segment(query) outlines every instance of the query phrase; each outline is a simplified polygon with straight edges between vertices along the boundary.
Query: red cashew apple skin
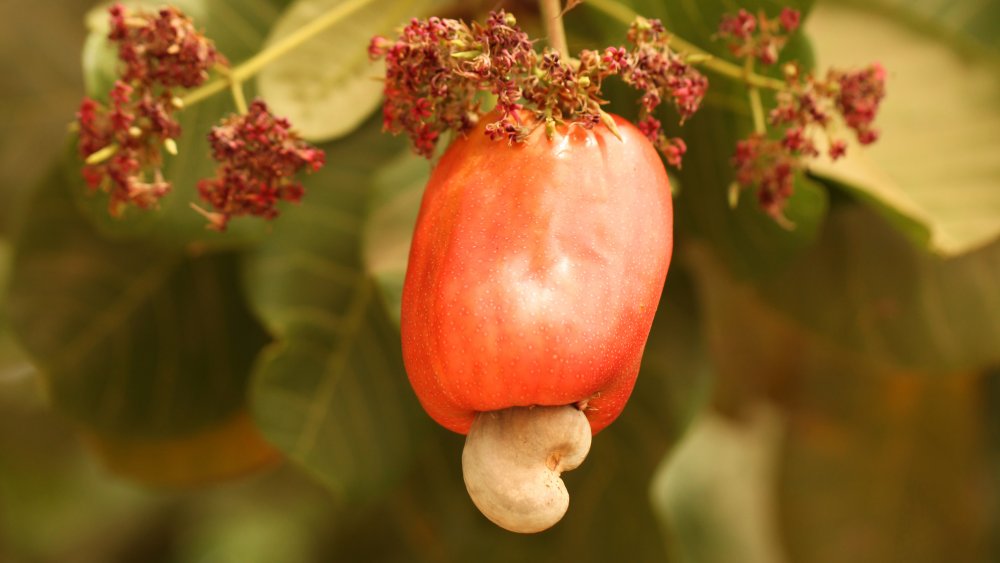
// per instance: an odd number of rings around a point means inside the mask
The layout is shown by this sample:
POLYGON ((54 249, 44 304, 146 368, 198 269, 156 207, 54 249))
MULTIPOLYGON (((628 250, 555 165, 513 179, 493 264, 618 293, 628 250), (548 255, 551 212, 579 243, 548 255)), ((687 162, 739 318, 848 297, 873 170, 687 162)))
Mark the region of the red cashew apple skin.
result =
POLYGON ((672 252, 672 203, 668 178, 659 155, 642 133, 626 120, 614 116, 621 140, 602 124, 589 130, 579 125, 560 126, 551 140, 540 126, 521 145, 491 140, 482 131, 488 115, 476 130, 452 143, 435 167, 425 190, 413 238, 403 290, 401 331, 404 360, 411 384, 428 415, 446 428, 466 435, 477 412, 518 406, 582 404, 594 434, 610 424, 622 411, 634 386, 643 351, 666 276, 672 252))

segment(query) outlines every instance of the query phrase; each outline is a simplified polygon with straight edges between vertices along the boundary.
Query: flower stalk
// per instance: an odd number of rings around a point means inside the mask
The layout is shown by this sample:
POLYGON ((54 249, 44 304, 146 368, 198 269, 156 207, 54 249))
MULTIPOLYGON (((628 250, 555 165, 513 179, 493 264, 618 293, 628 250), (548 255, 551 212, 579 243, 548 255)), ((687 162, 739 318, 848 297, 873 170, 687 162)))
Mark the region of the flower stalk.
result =
POLYGON ((564 60, 569 60, 570 58, 563 22, 562 13, 561 0, 539 0, 539 5, 545 29, 547 33, 549 46, 560 54, 564 60))
POLYGON ((302 27, 272 44, 230 70, 229 76, 211 81, 188 93, 183 99, 185 106, 195 104, 228 88, 232 82, 242 83, 247 81, 268 65, 279 59, 330 27, 341 22, 374 2, 376 0, 349 0, 337 5, 302 27))
MULTIPOLYGON (((748 85, 747 89, 752 118, 755 132, 759 134, 766 134, 766 125, 761 93, 758 86, 748 85)), ((753 75, 754 61, 753 57, 746 57, 744 65, 744 76, 747 77, 753 75)))

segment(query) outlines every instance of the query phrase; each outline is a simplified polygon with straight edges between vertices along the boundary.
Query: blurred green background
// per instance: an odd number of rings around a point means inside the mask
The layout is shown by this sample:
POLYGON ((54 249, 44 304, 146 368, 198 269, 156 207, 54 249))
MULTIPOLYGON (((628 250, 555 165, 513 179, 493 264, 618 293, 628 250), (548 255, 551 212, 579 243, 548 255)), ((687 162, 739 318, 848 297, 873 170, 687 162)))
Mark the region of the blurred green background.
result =
MULTIPOLYGON (((74 155, 67 155, 67 127, 86 88, 107 83, 107 59, 83 22, 92 2, 0 3, 0 281, 6 292, 0 307, 0 562, 570 561, 686 561, 694 563, 986 563, 1000 560, 1000 94, 1000 3, 988 0, 789 3, 811 13, 784 55, 824 67, 881 61, 890 72, 880 143, 836 168, 819 162, 800 180, 789 213, 798 228, 787 232, 759 213, 749 196, 733 211, 726 202, 732 144, 751 129, 741 89, 715 77, 704 109, 681 130, 691 150, 678 175, 676 255, 633 398, 620 420, 599 436, 584 467, 565 476, 571 495, 570 513, 553 531, 521 538, 494 528, 468 502, 458 467, 463 439, 430 423, 408 389, 398 352, 398 304, 408 237, 428 166, 378 130, 370 84, 357 93, 343 84, 376 82, 358 46, 414 14, 480 15, 494 3, 386 2, 271 70, 248 89, 272 94, 281 111, 325 125, 313 133, 327 151, 330 164, 307 181, 307 199, 269 226, 241 222, 225 237, 206 232, 188 206, 197 176, 212 168, 201 142, 210 123, 231 107, 224 98, 185 113, 182 160, 171 165, 177 191, 159 212, 113 222, 104 216, 104 201, 84 195, 74 155)), ((231 60, 238 61, 336 1, 184 1, 231 60)), ((719 14, 743 3, 636 0, 622 4, 707 47, 719 14)), ((625 25, 586 5, 566 15, 571 48, 621 44, 625 25)), ((532 2, 504 3, 535 36, 539 27, 532 2)), ((613 110, 634 117, 633 96, 610 84, 613 110)), ((785 2, 746 3, 775 14, 785 2)))

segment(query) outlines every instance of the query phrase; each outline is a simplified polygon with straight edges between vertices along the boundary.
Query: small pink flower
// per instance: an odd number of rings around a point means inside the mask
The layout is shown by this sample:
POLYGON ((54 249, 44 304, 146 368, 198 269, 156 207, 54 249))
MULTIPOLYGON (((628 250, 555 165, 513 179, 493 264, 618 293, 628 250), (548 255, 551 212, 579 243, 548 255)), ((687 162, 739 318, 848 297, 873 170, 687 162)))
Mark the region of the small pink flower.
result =
POLYGON ((630 65, 627 57, 627 53, 625 49, 621 47, 608 47, 603 54, 602 61, 608 68, 612 72, 617 73, 628 66, 630 65))
POLYGON ((782 142, 767 138, 763 135, 755 133, 746 139, 738 141, 732 161, 735 168, 735 180, 742 188, 755 190, 758 202, 762 209, 777 220, 784 221, 784 209, 787 201, 794 191, 794 180, 796 172, 802 168, 801 159, 782 142))
POLYGON ((79 127, 78 150, 81 157, 88 160, 83 169, 83 176, 90 190, 100 189, 109 194, 109 212, 114 216, 121 215, 128 203, 144 209, 154 208, 160 199, 170 191, 170 184, 162 180, 160 147, 168 140, 178 138, 181 128, 171 114, 176 110, 166 97, 155 97, 147 90, 138 90, 121 81, 116 81, 109 95, 111 106, 106 107, 89 98, 84 99, 77 113, 77 123, 79 127))
POLYGON ((661 143, 659 147, 662 153, 669 164, 677 168, 681 168, 682 160, 683 155, 687 152, 687 147, 685 142, 680 137, 668 138, 665 143, 661 143))
POLYGON ((755 17, 744 9, 740 9, 736 14, 727 14, 723 15, 719 28, 720 35, 745 40, 750 38, 757 28, 757 21, 755 17))
POLYGON ((789 34, 799 27, 800 15, 798 11, 785 7, 777 18, 767 18, 762 12, 756 17, 743 9, 734 14, 724 14, 719 26, 718 37, 726 40, 728 48, 733 55, 740 58, 755 58, 765 65, 770 65, 777 62, 780 52, 787 42, 789 34))
POLYGON ((791 8, 785 7, 782 10, 779 16, 779 20, 782 27, 788 34, 796 30, 800 24, 800 11, 791 8))
POLYGON ((828 154, 831 160, 837 160, 843 157, 846 153, 847 146, 845 141, 839 139, 831 142, 831 143, 828 149, 828 154))

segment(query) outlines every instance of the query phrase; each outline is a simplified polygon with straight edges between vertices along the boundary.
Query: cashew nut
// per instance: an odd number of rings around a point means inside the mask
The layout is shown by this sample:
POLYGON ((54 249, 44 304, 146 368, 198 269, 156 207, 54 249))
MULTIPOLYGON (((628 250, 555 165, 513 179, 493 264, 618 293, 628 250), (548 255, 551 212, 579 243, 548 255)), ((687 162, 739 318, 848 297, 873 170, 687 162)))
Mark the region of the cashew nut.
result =
POLYGON ((540 532, 552 526, 562 518, 568 508, 569 494, 559 474, 578 467, 586 457, 591 445, 591 427, 584 413, 573 406, 516 407, 478 414, 467 436, 462 458, 464 478, 470 497, 482 513, 496 524, 510 531, 524 533, 540 532))

